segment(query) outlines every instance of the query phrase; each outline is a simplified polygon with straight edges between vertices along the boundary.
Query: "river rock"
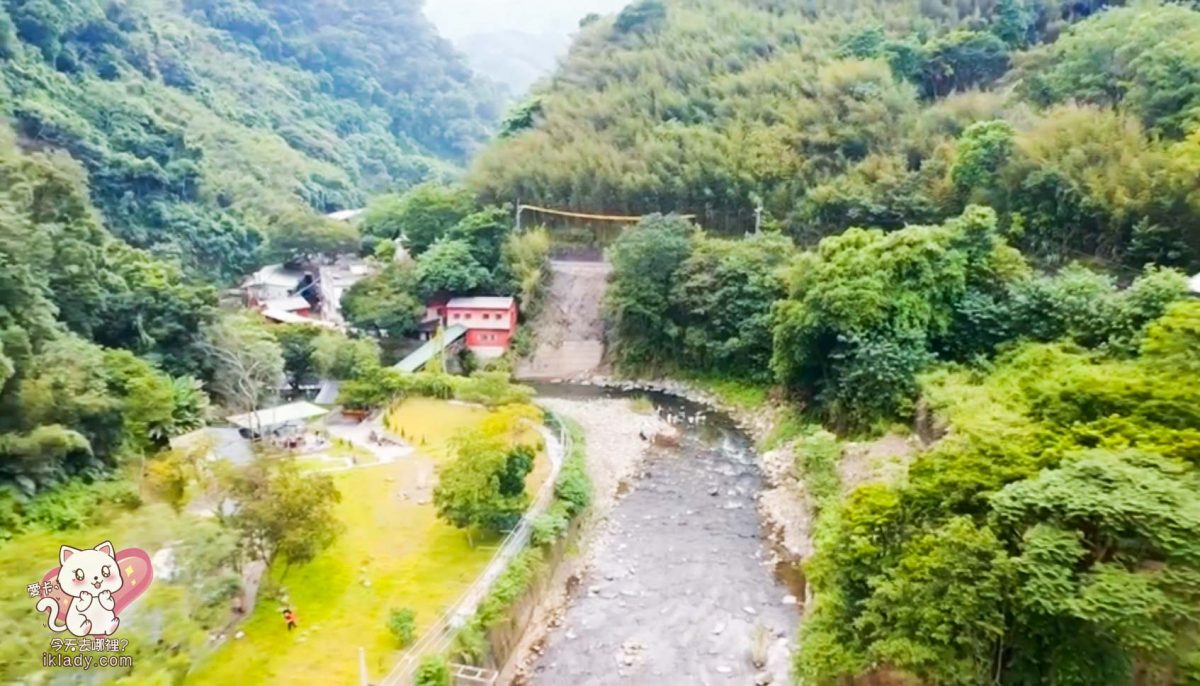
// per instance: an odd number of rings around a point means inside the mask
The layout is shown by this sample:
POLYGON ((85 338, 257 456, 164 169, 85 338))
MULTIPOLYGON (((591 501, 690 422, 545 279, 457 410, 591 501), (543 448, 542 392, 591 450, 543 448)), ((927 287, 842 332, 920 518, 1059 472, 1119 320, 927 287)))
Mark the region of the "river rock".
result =
POLYGON ((720 622, 713 628, 712 633, 714 635, 719 635, 725 630, 726 626, 725 622, 720 622))
POLYGON ((798 598, 794 595, 789 594, 785 596, 782 600, 782 605, 793 606, 798 604, 798 598))
POLYGON ((652 443, 656 446, 663 447, 675 447, 679 446, 681 438, 681 434, 679 430, 673 426, 665 426, 653 435, 652 443))
POLYGON ((730 674, 734 671, 732 668, 726 665, 721 665, 716 667, 716 671, 722 674, 730 674))
POLYGON ((763 671, 756 674, 754 681, 755 686, 766 686, 772 683, 773 677, 770 672, 763 671))

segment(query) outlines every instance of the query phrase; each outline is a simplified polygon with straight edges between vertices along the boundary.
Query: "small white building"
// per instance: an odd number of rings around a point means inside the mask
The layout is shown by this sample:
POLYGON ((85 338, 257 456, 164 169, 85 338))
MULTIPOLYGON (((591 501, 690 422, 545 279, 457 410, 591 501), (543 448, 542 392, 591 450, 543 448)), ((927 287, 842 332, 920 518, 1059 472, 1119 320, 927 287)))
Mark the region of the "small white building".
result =
POLYGON ((339 256, 335 261, 319 266, 317 284, 321 308, 319 313, 322 318, 339 326, 345 325, 341 312, 341 301, 345 293, 355 284, 373 274, 375 270, 371 264, 354 256, 339 256))
POLYGON ((292 296, 304 278, 306 273, 293 269, 288 269, 283 264, 266 265, 253 274, 244 282, 242 287, 247 306, 258 306, 267 302, 282 300, 292 296))
POLYGON ((366 208, 359 208, 355 209, 345 209, 326 214, 326 217, 331 220, 341 222, 354 222, 360 219, 366 212, 366 208))
POLYGON ((1200 295, 1200 272, 1190 278, 1188 284, 1188 289, 1192 295, 1200 295))

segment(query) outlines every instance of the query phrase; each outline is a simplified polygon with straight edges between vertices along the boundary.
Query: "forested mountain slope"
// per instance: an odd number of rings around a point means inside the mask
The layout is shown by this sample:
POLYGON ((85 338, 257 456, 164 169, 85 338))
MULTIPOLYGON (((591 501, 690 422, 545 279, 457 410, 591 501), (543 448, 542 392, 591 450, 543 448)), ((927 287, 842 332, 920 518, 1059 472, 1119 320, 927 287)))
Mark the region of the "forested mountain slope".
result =
POLYGON ((493 112, 489 85, 478 83, 422 16, 418 1, 211 1, 6 0, 0 4, 0 184, 0 539, 24 519, 40 521, 26 503, 29 496, 74 476, 107 476, 122 460, 159 451, 169 438, 203 424, 208 401, 199 379, 217 386, 210 344, 218 315, 215 290, 266 259, 279 259, 279 248, 318 235, 358 246, 357 231, 322 220, 320 213, 360 205, 375 191, 403 189, 456 167, 487 136, 493 112))
POLYGON ((1159 686, 1200 683, 1200 300, 1187 294, 1185 271, 1200 267, 1200 13, 1194 3, 1057 2, 1053 0, 913 1, 643 0, 585 30, 559 74, 505 121, 500 140, 480 156, 469 179, 483 197, 629 213, 695 212, 698 226, 678 216, 649 216, 619 237, 608 253, 613 269, 605 298, 613 361, 622 373, 701 375, 725 384, 770 383, 791 402, 776 434, 794 501, 809 516, 788 521, 814 544, 801 563, 813 593, 794 654, 797 682, 807 684, 1159 686), (912 428, 913 455, 880 466, 878 479, 843 469, 856 441, 912 428), (759 201, 766 213, 762 235, 742 239, 759 201))
POLYGON ((208 0, 65 1, 7 0, 0 6, 0 99, 25 149, 63 148, 83 164, 89 175, 90 195, 111 231, 131 244, 180 261, 193 272, 220 278, 246 271, 263 234, 310 213, 361 205, 371 191, 406 187, 439 171, 444 160, 459 161, 486 137, 493 111, 489 88, 478 82, 421 15, 419 2, 371 2, 208 0))
POLYGON ((785 0, 644 0, 585 29, 559 73, 509 120, 504 140, 486 151, 475 166, 472 182, 485 196, 631 213, 679 211, 697 213, 706 228, 741 232, 753 225, 753 209, 762 201, 768 220, 806 243, 855 225, 895 229, 909 222, 932 222, 956 215, 971 201, 986 201, 1001 211, 1002 226, 1045 261, 1057 262, 1084 254, 1114 261, 1184 265, 1200 260, 1200 201, 1195 182, 1200 164, 1200 14, 1186 5, 1146 5, 1102 11, 1107 3, 1039 0, 793 2, 785 0))

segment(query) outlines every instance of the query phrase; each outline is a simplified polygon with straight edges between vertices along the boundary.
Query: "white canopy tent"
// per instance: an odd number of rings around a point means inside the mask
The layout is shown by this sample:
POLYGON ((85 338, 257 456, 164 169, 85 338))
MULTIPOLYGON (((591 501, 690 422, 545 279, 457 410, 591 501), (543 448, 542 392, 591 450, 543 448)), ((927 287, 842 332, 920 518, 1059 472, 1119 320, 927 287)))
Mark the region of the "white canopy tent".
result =
POLYGON ((229 416, 225 419, 232 424, 241 428, 257 432, 271 429, 282 425, 303 421, 328 414, 328 410, 312 403, 301 401, 270 408, 262 409, 255 412, 229 416))

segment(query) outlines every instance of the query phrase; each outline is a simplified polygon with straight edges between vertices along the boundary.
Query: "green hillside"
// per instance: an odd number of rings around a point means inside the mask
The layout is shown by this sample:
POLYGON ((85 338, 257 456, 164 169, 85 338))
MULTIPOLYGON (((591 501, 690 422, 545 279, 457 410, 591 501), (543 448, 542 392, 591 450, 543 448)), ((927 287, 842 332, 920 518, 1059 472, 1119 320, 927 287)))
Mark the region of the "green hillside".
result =
POLYGON ((132 2, 11 0, 0 7, 0 99, 25 149, 63 148, 83 164, 89 175, 90 195, 111 231, 130 244, 179 261, 191 271, 213 277, 230 276, 248 270, 264 233, 304 212, 323 212, 362 205, 369 193, 407 187, 458 163, 486 138, 494 114, 488 86, 478 82, 421 16, 419 2, 285 2, 136 0, 132 2))
POLYGON ((599 211, 696 213, 706 229, 739 233, 753 226, 754 208, 761 201, 768 221, 806 244, 856 225, 895 229, 909 222, 936 222, 958 214, 969 201, 986 201, 1002 211, 1001 223, 1041 259, 1057 263, 1081 253, 1136 266, 1149 261, 1180 266, 1200 262, 1200 197, 1196 189, 1200 112, 1200 15, 1183 5, 1145 6, 1100 12, 1105 3, 1044 0, 790 2, 786 1, 643 0, 613 18, 595 20, 585 29, 562 68, 508 122, 504 139, 481 154, 470 180, 484 196, 599 211))

